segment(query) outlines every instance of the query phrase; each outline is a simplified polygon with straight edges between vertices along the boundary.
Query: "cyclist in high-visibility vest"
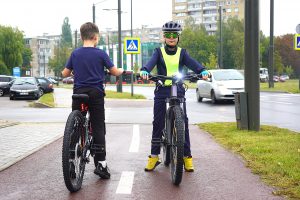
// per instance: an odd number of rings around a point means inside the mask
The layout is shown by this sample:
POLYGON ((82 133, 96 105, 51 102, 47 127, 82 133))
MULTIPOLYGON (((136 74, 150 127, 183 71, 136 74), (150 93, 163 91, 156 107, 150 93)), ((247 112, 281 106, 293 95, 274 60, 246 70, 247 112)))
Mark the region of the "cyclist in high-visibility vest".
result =
MULTIPOLYGON (((179 72, 182 73, 184 65, 198 74, 202 74, 203 78, 207 80, 209 73, 204 66, 189 56, 186 50, 178 47, 179 38, 182 28, 180 24, 176 22, 171 21, 164 24, 162 28, 165 43, 164 47, 156 48, 149 62, 141 68, 140 74, 143 79, 148 79, 148 75, 156 65, 158 75, 171 76, 179 72)), ((161 139, 163 128, 164 130, 166 108, 165 99, 170 97, 170 91, 171 81, 166 80, 163 87, 158 87, 155 89, 154 106, 154 113, 152 137, 152 141, 157 141, 161 139)), ((194 169, 190 147, 190 143, 187 114, 185 117, 185 133, 184 156, 184 165, 185 171, 192 172, 194 171, 194 169)), ((148 159, 148 162, 145 168, 145 171, 150 171, 154 170, 156 166, 160 164, 161 162, 158 156, 160 153, 160 145, 151 145, 151 154, 148 159)), ((179 97, 185 97, 185 90, 182 85, 178 87, 179 97)), ((184 109, 186 113, 185 103, 184 105, 184 109)))

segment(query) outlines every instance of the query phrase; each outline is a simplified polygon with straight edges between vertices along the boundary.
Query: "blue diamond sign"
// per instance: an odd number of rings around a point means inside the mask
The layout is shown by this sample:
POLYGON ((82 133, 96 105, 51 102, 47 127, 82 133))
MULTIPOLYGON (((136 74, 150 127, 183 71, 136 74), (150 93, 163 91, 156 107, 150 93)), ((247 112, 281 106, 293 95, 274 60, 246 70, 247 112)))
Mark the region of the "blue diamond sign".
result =
POLYGON ((124 53, 127 54, 140 54, 140 49, 141 47, 140 42, 140 38, 127 37, 125 38, 124 39, 124 53))
POLYGON ((300 50, 300 34, 295 34, 295 40, 294 44, 295 42, 294 46, 295 50, 300 50))

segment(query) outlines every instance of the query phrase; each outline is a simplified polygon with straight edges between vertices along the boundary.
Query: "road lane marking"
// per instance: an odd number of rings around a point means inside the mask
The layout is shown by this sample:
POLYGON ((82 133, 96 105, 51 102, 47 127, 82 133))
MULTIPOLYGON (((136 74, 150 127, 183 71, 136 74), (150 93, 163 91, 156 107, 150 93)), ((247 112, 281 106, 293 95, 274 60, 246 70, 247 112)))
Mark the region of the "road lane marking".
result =
POLYGON ((132 171, 123 171, 121 175, 121 176, 116 192, 118 194, 131 194, 133 184, 134 176, 134 172, 132 171))
POLYGON ((134 153, 138 152, 139 150, 140 137, 139 130, 139 125, 133 125, 133 131, 131 143, 129 150, 129 152, 134 153))
POLYGON ((262 102, 269 103, 275 103, 279 104, 292 105, 293 103, 286 102, 274 101, 266 100, 262 100, 262 102))

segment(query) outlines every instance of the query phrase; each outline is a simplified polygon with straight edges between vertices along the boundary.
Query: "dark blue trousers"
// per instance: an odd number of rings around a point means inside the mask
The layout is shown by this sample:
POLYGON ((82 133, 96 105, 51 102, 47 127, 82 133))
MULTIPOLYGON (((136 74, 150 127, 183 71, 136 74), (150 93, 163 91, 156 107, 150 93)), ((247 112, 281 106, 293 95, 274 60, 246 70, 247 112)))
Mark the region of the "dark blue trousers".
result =
MULTIPOLYGON (((162 136, 162 132, 164 128, 165 124, 166 104, 165 100, 170 97, 171 89, 170 85, 166 87, 159 87, 155 90, 154 95, 155 95, 154 100, 154 111, 153 126, 152 137, 152 141, 158 141, 160 140, 162 136)), ((191 156, 190 144, 189 131, 188 124, 188 120, 186 112, 186 106, 184 103, 185 117, 185 137, 184 152, 184 156, 191 156)), ((154 144, 152 142, 151 149, 151 155, 156 155, 160 154, 160 145, 154 144)), ((182 86, 178 86, 178 96, 180 97, 184 97, 185 95, 185 91, 183 87, 182 86)))

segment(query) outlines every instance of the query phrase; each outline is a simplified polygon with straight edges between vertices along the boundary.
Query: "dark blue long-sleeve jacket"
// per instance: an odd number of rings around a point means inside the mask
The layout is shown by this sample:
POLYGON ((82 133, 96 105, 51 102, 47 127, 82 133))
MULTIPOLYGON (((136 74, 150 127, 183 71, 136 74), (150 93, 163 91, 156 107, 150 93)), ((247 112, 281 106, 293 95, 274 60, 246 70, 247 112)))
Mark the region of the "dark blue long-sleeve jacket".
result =
MULTIPOLYGON (((146 64, 146 65, 141 68, 141 70, 146 71, 150 73, 155 66, 157 66, 157 69, 158 75, 167 75, 167 72, 166 65, 163 58, 162 53, 160 48, 156 48, 150 60, 146 64)), ((205 70, 205 67, 194 59, 190 57, 186 50, 187 49, 181 49, 181 52, 179 62, 179 72, 182 72, 183 67, 185 66, 187 67, 193 71, 198 74, 205 70)), ((171 55, 176 53, 176 51, 174 52, 168 52, 167 48, 166 50, 167 54, 171 55)))

